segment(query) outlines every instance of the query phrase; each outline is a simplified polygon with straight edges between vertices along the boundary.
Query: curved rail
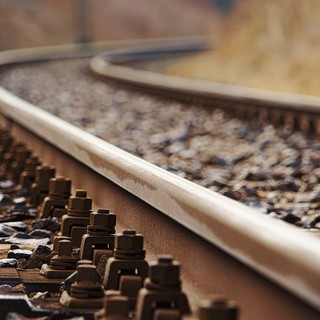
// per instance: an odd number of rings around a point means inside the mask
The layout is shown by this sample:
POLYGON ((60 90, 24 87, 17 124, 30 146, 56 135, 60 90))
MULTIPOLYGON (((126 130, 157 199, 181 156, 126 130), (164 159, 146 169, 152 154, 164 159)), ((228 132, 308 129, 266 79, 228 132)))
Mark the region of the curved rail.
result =
POLYGON ((284 93, 273 91, 213 82, 193 79, 156 73, 139 69, 118 65, 120 63, 126 63, 138 60, 143 60, 146 55, 153 49, 151 45, 136 49, 107 52, 97 56, 93 57, 90 63, 90 67, 93 72, 100 76, 123 82, 164 91, 169 92, 207 99, 234 102, 253 105, 260 107, 266 106, 270 108, 306 113, 316 114, 320 114, 320 98, 318 97, 298 94, 284 93))
MULTIPOLYGON (((180 260, 185 269, 183 274, 188 280, 186 286, 194 297, 201 297, 213 292, 225 292, 240 303, 246 319, 262 318, 270 319, 268 311, 269 306, 260 302, 263 296, 262 291, 275 295, 273 305, 276 318, 287 317, 294 319, 307 315, 308 319, 315 319, 320 309, 320 285, 318 281, 320 274, 320 256, 318 240, 287 224, 256 212, 248 207, 181 178, 132 155, 57 118, 20 99, 4 89, 0 87, 0 110, 2 121, 19 138, 24 140, 47 161, 57 166, 61 174, 70 177, 76 186, 85 188, 91 192, 97 206, 108 206, 119 214, 120 225, 130 225, 145 234, 150 258, 160 253, 171 253, 180 260), (269 283, 264 277, 268 278, 291 294, 285 292, 269 283), (56 155, 61 152, 61 158, 56 155), (245 268, 242 263, 251 268, 245 268)), ((31 59, 30 55, 25 56, 17 51, 16 62, 31 59)), ((100 58, 94 58, 92 65, 99 66, 100 58)), ((0 55, 0 65, 9 61, 0 55)), ((11 64, 15 58, 11 53, 11 64)))

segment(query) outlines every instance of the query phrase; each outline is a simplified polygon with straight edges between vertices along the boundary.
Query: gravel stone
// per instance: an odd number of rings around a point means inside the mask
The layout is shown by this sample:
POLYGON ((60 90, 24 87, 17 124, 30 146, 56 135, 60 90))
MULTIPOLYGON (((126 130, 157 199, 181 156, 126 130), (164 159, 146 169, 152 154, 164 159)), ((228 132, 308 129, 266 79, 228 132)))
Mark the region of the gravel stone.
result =
POLYGON ((195 103, 184 103, 142 93, 135 89, 125 89, 120 85, 99 80, 90 74, 88 68, 88 59, 69 59, 56 61, 14 65, 1 67, 0 84, 20 97, 57 116, 129 152, 173 173, 245 204, 259 211, 304 228, 319 229, 320 224, 315 220, 319 213, 320 203, 320 142, 295 130, 291 127, 276 127, 259 123, 258 119, 242 120, 236 118, 219 108, 218 101, 215 109, 202 108, 195 103))

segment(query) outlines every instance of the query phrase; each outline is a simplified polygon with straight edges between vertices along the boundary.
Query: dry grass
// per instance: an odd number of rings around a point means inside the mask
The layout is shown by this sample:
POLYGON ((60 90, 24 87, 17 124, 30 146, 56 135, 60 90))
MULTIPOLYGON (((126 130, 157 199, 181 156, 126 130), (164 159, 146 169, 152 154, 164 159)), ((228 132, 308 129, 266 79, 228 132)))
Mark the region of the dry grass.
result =
POLYGON ((261 0, 239 1, 237 6, 231 15, 223 23, 213 52, 201 54, 189 58, 168 68, 169 73, 215 81, 238 84, 255 87, 314 95, 320 95, 320 85, 319 81, 320 65, 319 57, 320 47, 320 29, 317 25, 320 17, 320 2, 316 0, 301 1, 297 0, 284 0, 280 1, 274 0, 265 1, 261 0))

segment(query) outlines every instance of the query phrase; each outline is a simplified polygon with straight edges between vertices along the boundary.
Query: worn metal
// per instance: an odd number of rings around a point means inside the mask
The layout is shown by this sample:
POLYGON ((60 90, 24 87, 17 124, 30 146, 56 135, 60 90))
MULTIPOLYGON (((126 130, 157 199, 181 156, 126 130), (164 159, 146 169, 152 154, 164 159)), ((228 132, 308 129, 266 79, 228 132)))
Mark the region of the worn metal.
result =
POLYGON ((72 243, 70 240, 60 240, 59 242, 57 255, 52 257, 49 265, 45 264, 42 267, 40 273, 47 278, 56 279, 65 279, 75 271, 78 258, 73 256, 72 253, 73 252, 72 243))
POLYGON ((19 181, 19 185, 20 185, 22 189, 26 189, 30 192, 31 185, 35 182, 36 172, 36 167, 41 166, 42 162, 37 156, 33 156, 25 160, 25 166, 23 171, 20 176, 19 181))
POLYGON ((56 170, 54 166, 48 165, 42 165, 38 167, 37 166, 36 171, 35 182, 31 185, 29 201, 28 204, 32 207, 38 207, 42 202, 49 192, 49 180, 55 176, 56 172, 56 170))
MULTIPOLYGON (((180 264, 170 256, 160 256, 158 260, 150 263, 150 270, 149 277, 145 280, 144 287, 139 292, 136 309, 136 319, 139 320, 152 319, 154 312, 158 309, 177 309, 181 315, 191 314, 191 310, 189 304, 186 294, 181 290, 180 269, 180 264)), ((160 310, 158 314, 159 319, 163 319, 163 315, 160 310)), ((173 314, 175 319, 177 314, 175 311, 173 314)), ((170 313, 172 317, 171 311, 170 313)))
POLYGON ((108 296, 104 298, 103 308, 95 313, 94 316, 94 320, 127 320, 129 311, 128 306, 128 297, 122 296, 108 296))
POLYGON ((218 320, 237 320, 239 313, 239 308, 237 304, 233 301, 228 300, 225 296, 214 296, 207 299, 202 300, 199 305, 199 320, 209 320, 213 319, 218 320))
POLYGON ((77 268, 77 280, 71 285, 70 296, 67 291, 63 292, 60 298, 60 303, 65 306, 72 308, 101 308, 103 305, 103 299, 104 293, 102 285, 100 276, 96 270, 96 266, 87 264, 80 264, 77 268))
POLYGON ((87 227, 87 233, 82 236, 80 248, 80 259, 88 259, 93 261, 97 265, 99 261, 98 258, 102 255, 106 255, 110 257, 113 255, 114 241, 114 237, 116 221, 116 215, 108 210, 109 209, 100 208, 95 212, 91 212, 90 215, 89 224, 87 227), (99 255, 95 258, 95 251, 99 249, 99 255))
POLYGON ((20 176, 24 169, 26 164, 26 160, 32 155, 32 151, 27 149, 20 148, 16 150, 14 160, 9 170, 9 178, 17 184, 19 182, 20 176))
MULTIPOLYGON (((278 319, 319 319, 319 287, 315 279, 319 278, 319 253, 317 240, 290 227, 258 214, 249 208, 204 189, 165 172, 132 156, 57 119, 11 95, 5 89, 0 89, 0 110, 4 116, 2 120, 17 138, 27 142, 44 160, 57 166, 62 174, 71 178, 75 186, 85 189, 90 193, 95 195, 95 206, 100 207, 107 206, 117 213, 117 226, 124 229, 129 226, 142 232, 146 238, 147 259, 154 259, 157 255, 165 252, 173 254, 182 264, 181 274, 186 292, 190 293, 191 303, 195 307, 198 301, 213 292, 223 292, 240 303, 242 317, 247 320, 259 318, 270 320, 270 304, 264 303, 272 296, 272 308, 274 317, 278 319), (40 139, 33 134, 39 134, 40 139), (88 167, 93 168, 90 173, 88 167)), ((12 62, 16 58, 11 54, 4 59, 12 62)), ((25 59, 30 59, 30 51, 25 59)))
POLYGON ((62 216, 61 221, 61 234, 64 236, 70 236, 72 239, 72 243, 74 248, 79 248, 81 243, 82 236, 86 233, 90 218, 90 214, 92 205, 92 199, 87 196, 87 191, 79 189, 75 191, 75 196, 70 196, 68 204, 68 210, 66 215, 62 216))
POLYGON ((41 205, 40 210, 39 217, 44 218, 55 217, 60 218, 67 213, 67 207, 70 195, 71 195, 71 179, 63 177, 59 177, 57 178, 51 178, 49 182, 49 194, 44 200, 41 205))
POLYGON ((121 276, 128 275, 136 275, 141 277, 142 281, 147 277, 149 269, 148 263, 144 260, 145 256, 145 251, 143 248, 143 237, 141 234, 137 234, 135 230, 125 230, 120 234, 116 235, 115 242, 114 257, 110 258, 107 262, 104 280, 103 284, 106 290, 119 290, 120 286, 120 280, 121 276))

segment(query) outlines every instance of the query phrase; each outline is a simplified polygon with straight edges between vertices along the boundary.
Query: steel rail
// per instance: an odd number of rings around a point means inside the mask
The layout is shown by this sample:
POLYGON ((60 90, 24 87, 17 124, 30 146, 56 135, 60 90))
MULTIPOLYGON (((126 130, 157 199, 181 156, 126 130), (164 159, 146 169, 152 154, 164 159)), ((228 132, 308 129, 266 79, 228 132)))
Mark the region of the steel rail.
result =
MULTIPOLYGON (((57 118, 0 88, 0 107, 1 121, 19 139, 24 141, 47 162, 57 166, 60 174, 71 178, 75 187, 85 188, 93 198, 97 207, 108 207, 118 214, 119 227, 132 227, 145 235, 148 259, 152 259, 161 253, 170 253, 182 263, 184 286, 190 297, 194 309, 198 300, 211 293, 223 293, 239 302, 244 319, 278 319, 283 318, 298 319, 303 318, 318 319, 320 307, 320 285, 318 281, 320 274, 320 253, 318 249, 318 240, 298 229, 257 212, 241 204, 179 177, 134 156, 57 118), (270 318, 270 304, 274 315, 270 318)), ((16 60, 23 59, 20 52, 16 60)), ((0 65, 7 62, 2 62, 0 53, 0 65)))
POLYGON ((119 63, 126 63, 143 59, 152 48, 152 45, 128 51, 123 50, 107 52, 94 57, 90 63, 91 70, 97 75, 107 78, 131 84, 138 85, 145 88, 151 88, 173 93, 213 100, 220 100, 226 102, 237 102, 237 104, 247 104, 262 107, 305 113, 316 114, 320 114, 320 97, 280 92, 241 86, 229 84, 213 82, 157 73, 140 69, 119 65, 119 63))

